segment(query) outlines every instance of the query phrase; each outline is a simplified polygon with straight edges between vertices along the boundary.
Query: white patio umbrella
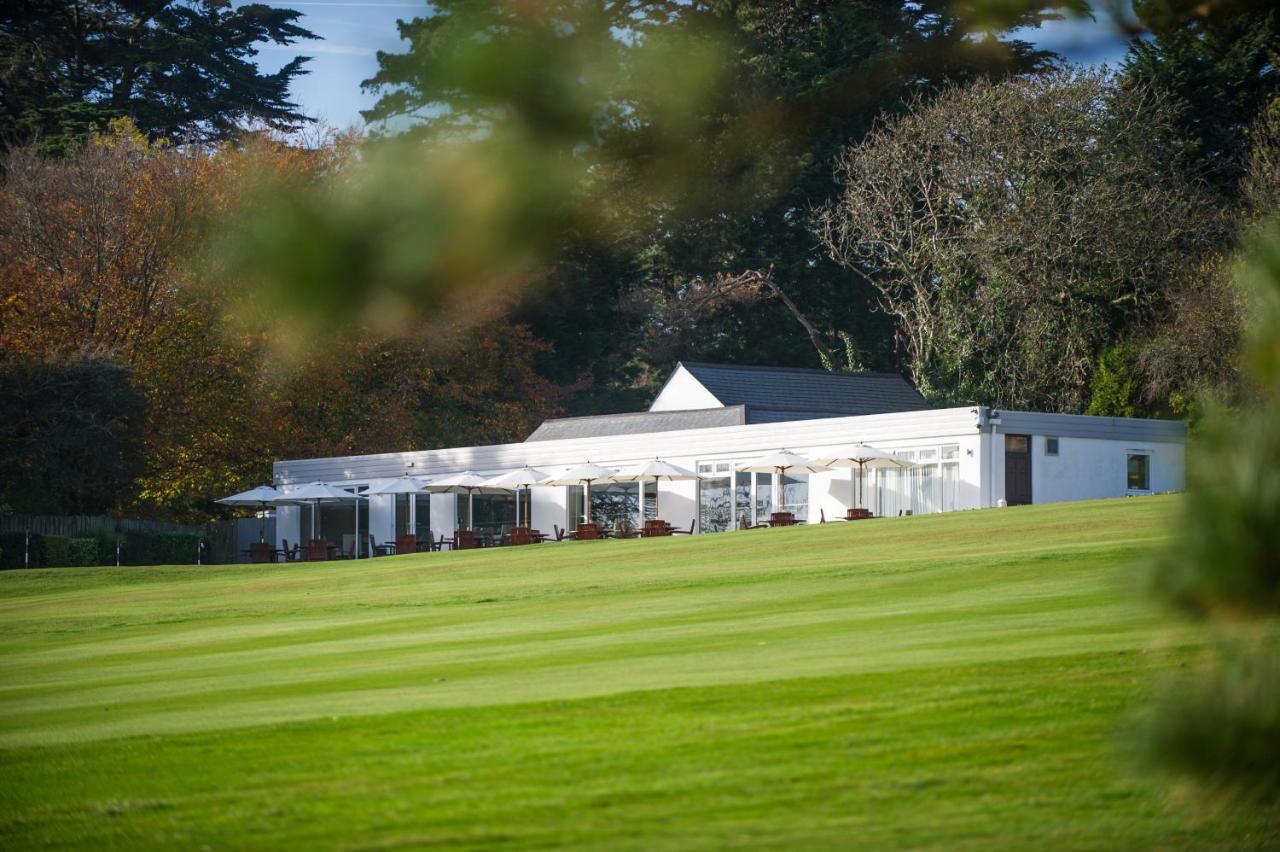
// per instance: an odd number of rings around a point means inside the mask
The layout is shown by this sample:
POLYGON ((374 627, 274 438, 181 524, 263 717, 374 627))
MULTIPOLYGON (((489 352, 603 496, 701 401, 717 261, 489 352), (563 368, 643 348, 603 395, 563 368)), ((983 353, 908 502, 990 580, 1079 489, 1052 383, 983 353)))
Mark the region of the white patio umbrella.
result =
POLYGON ((827 465, 785 449, 782 449, 736 467, 737 472, 760 472, 777 474, 774 489, 774 499, 773 504, 776 510, 782 510, 781 491, 782 477, 789 471, 808 473, 824 472, 830 469, 827 465))
MULTIPOLYGON (((379 486, 370 488, 365 496, 382 495, 416 494, 425 492, 425 480, 405 475, 387 481, 379 486)), ((394 532, 396 526, 396 505, 393 499, 391 515, 391 527, 394 532)))
POLYGON ((568 468, 556 475, 545 480, 538 484, 546 486, 561 486, 584 485, 584 510, 586 523, 591 523, 591 511, 590 488, 592 482, 605 480, 618 472, 614 469, 606 468, 589 462, 568 468))
POLYGON ((501 489, 492 489, 485 486, 486 478, 469 470, 432 479, 425 487, 428 492, 435 493, 449 493, 460 494, 464 493, 468 495, 468 506, 469 528, 474 525, 474 496, 475 492, 494 493, 501 489))
POLYGON ((282 495, 278 503, 310 503, 312 507, 312 538, 316 538, 316 505, 321 502, 339 502, 347 500, 354 500, 355 520, 355 557, 359 558, 360 542, 359 511, 358 501, 365 496, 322 482, 313 482, 282 495))
MULTIPOLYGON (((612 482, 655 482, 655 514, 660 517, 658 510, 658 496, 657 481, 697 480, 702 478, 698 473, 656 458, 631 468, 624 468, 606 479, 612 482)), ((641 505, 641 514, 643 522, 643 505, 641 505)))
POLYGON ((516 496, 516 518, 515 525, 519 528, 521 519, 520 510, 520 491, 523 487, 526 491, 530 486, 542 484, 548 477, 547 473, 528 466, 485 480, 483 484, 486 488, 514 491, 516 496))
MULTIPOLYGON (((822 451, 817 461, 831 468, 847 467, 851 470, 855 468, 859 469, 857 492, 857 506, 862 508, 862 484, 865 468, 909 468, 915 465, 912 461, 866 444, 859 444, 822 451)), ((851 501, 855 495, 851 472, 851 501)))
MULTIPOLYGON (((274 505, 282 496, 281 492, 270 486, 262 485, 246 491, 219 499, 214 502, 231 506, 256 506, 262 513, 269 505, 274 505)), ((265 542, 265 520, 260 517, 260 542, 265 542)))

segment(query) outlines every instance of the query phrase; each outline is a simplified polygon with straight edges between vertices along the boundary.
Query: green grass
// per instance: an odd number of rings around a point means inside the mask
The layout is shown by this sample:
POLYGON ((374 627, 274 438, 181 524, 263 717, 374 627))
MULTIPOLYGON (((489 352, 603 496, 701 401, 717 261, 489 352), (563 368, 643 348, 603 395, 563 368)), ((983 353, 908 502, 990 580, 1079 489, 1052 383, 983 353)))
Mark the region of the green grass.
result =
POLYGON ((1273 814, 1195 807, 1130 756, 1130 731, 1162 675, 1185 665, 1205 638, 1198 629, 1167 620, 1144 592, 1144 559, 1165 540, 1172 498, 1151 498, 655 540, 580 543, 318 565, 29 571, 0 574, 0 847, 385 847, 459 846, 998 848, 1264 848, 1280 842, 1273 814))

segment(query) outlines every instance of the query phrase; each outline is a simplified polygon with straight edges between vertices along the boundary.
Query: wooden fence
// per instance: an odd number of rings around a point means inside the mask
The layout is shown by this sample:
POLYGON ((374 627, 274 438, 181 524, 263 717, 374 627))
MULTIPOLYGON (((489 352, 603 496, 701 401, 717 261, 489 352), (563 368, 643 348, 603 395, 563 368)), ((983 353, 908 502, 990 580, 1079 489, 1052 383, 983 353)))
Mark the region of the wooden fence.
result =
POLYGON ((72 538, 91 537, 105 533, 137 532, 142 533, 176 533, 197 535, 206 542, 202 561, 208 564, 235 563, 238 553, 236 521, 219 521, 204 525, 188 525, 149 520, 123 519, 100 516, 48 516, 11 514, 0 516, 0 533, 30 532, 37 534, 72 538))

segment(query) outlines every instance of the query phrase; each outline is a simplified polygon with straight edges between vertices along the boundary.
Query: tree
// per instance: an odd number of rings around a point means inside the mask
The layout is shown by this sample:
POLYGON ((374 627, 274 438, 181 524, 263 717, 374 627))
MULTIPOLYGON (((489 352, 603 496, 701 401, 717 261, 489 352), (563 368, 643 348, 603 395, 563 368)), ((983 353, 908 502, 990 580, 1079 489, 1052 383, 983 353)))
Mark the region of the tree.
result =
MULTIPOLYGON (((656 342, 641 329, 665 322, 683 303, 658 297, 683 282, 771 269, 769 280, 828 338, 847 333, 881 366, 893 358, 883 317, 871 312, 871 290, 820 252, 806 226, 808 211, 836 192, 829 163, 841 146, 865 133, 878 113, 945 82, 1029 71, 1046 65, 1052 57, 1019 40, 979 37, 946 3, 887 0, 855 5, 828 2, 642 3, 618 5, 569 0, 538 7, 495 0, 450 0, 400 27, 408 52, 380 55, 380 70, 365 86, 382 97, 365 117, 374 122, 416 122, 411 132, 426 139, 467 139, 474 128, 519 135, 518 159, 545 159, 538 175, 567 175, 559 206, 581 213, 537 247, 543 264, 518 315, 556 347, 543 366, 564 383, 589 362, 595 392, 585 406, 623 406, 681 356, 816 365, 816 350, 782 298, 731 305, 675 320, 695 332, 656 342), (645 303, 669 316, 644 317, 645 303)), ((1019 25, 1034 25, 1044 16, 1037 8, 1016 16, 1019 25)), ((519 185, 504 188, 520 196, 545 187, 519 185)), ((510 171, 503 163, 484 170, 487 176, 510 171)))
POLYGON ((1268 0, 1239 0, 1231 3, 1205 4, 1175 0, 1139 0, 1133 4, 1138 22, 1150 31, 1152 37, 1133 41, 1122 68, 1129 84, 1161 93, 1176 107, 1173 135, 1196 158, 1202 172, 1220 192, 1233 197, 1237 195, 1236 185, 1245 172, 1249 146, 1248 131, 1270 100, 1280 93, 1280 14, 1268 0))
POLYGON ((99 360, 44 361, 0 355, 0 409, 6 413, 0 420, 0 510, 11 512, 96 514, 121 507, 131 493, 132 480, 142 471, 142 432, 145 403, 131 385, 127 369, 99 360))
MULTIPOLYGON (((218 511, 211 499, 261 482, 270 459, 519 440, 558 408, 563 393, 534 370, 535 359, 549 348, 525 328, 506 319, 506 303, 464 301, 424 322, 393 328, 353 323, 317 349, 293 348, 289 336, 273 336, 276 326, 259 320, 275 315, 225 265, 222 244, 230 227, 257 204, 260 184, 339 186, 356 154, 341 137, 316 150, 261 136, 234 146, 178 146, 148 141, 125 121, 54 158, 31 146, 10 151, 0 170, 0 356, 22 365, 91 363, 110 373, 143 408, 119 422, 130 445, 128 476, 101 476, 112 510, 195 521, 218 511)), ((47 511, 76 511, 87 502, 66 490, 42 505, 47 511)), ((50 447, 74 441, 86 418, 64 417, 69 434, 50 437, 50 447)), ((57 430, 57 416, 42 419, 46 431, 57 430)), ((50 393, 72 393, 65 381, 50 393)))
POLYGON ((235 6, 228 0, 30 0, 2 5, 0 23, 0 146, 12 147, 36 140, 48 151, 61 151, 93 130, 103 131, 112 119, 128 118, 151 139, 227 139, 251 122, 291 131, 307 121, 288 96, 290 82, 305 71, 306 57, 296 57, 274 74, 261 73, 254 61, 259 43, 288 44, 317 37, 297 24, 300 12, 256 3, 235 6))
POLYGON ((842 195, 817 218, 818 232, 835 259, 865 275, 902 331, 913 378, 933 401, 977 403, 1078 413, 1088 406, 1091 377, 1103 350, 1161 318, 1167 298, 1166 284, 1225 240, 1225 220, 1169 137, 1174 113, 1156 93, 1119 86, 1103 73, 1062 71, 1046 76, 956 88, 899 120, 890 119, 839 161, 842 195))

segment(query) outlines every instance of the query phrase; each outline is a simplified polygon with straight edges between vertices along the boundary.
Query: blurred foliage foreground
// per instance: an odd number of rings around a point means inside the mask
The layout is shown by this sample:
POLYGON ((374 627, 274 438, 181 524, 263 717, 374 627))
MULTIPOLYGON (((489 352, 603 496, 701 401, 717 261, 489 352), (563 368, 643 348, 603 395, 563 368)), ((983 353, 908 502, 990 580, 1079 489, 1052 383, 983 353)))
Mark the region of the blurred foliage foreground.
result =
POLYGON ((1211 625, 1218 639, 1193 673, 1170 690, 1152 731, 1154 748, 1160 760, 1179 770, 1191 772, 1211 788, 1252 799, 1274 800, 1280 793, 1280 633, 1276 620, 1280 613, 1280 419, 1280 226, 1273 226, 1257 244, 1241 277, 1251 296, 1254 307, 1243 362, 1251 385, 1249 398, 1238 410, 1217 410, 1208 417, 1202 438, 1188 458, 1189 487, 1177 545, 1160 563, 1159 588, 1183 609, 1211 625))

